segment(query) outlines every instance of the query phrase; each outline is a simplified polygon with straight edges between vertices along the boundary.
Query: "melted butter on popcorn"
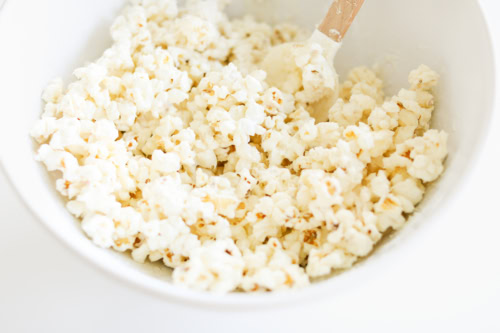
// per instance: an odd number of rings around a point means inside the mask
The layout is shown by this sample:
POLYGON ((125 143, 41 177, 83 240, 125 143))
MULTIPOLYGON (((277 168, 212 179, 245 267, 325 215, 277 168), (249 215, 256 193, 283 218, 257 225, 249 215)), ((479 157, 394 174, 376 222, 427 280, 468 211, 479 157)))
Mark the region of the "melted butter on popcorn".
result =
POLYGON ((111 29, 113 45, 96 61, 75 71, 76 81, 64 87, 60 78, 50 82, 43 94, 45 111, 30 133, 40 144, 36 157, 51 171, 61 172, 55 186, 68 200, 67 209, 82 221, 82 229, 98 246, 129 252, 135 261, 161 261, 173 270, 173 281, 198 290, 229 291, 266 291, 305 287, 314 278, 330 274, 333 270, 349 268, 359 257, 368 255, 387 230, 401 228, 423 196, 426 184, 440 177, 447 152, 447 134, 429 127, 435 100, 430 90, 437 84, 438 75, 426 66, 420 66, 409 74, 410 89, 402 89, 395 97, 384 97, 382 82, 370 68, 354 68, 340 87, 340 96, 328 112, 328 121, 319 123, 310 115, 312 105, 331 91, 332 80, 323 69, 328 67, 319 44, 302 44, 295 55, 295 81, 271 86, 266 83, 266 73, 258 65, 272 46, 303 40, 306 35, 296 27, 284 24, 273 27, 247 18, 229 20, 222 11, 222 1, 188 1, 185 8, 178 8, 175 0, 143 1, 134 0, 116 20, 111 29))

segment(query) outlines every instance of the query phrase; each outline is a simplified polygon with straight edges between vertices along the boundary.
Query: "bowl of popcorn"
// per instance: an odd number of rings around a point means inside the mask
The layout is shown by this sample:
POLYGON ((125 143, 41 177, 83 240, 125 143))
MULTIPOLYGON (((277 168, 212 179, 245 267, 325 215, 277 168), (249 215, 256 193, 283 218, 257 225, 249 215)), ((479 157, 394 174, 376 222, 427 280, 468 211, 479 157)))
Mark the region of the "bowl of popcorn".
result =
POLYGON ((330 4, 331 0, 299 1, 188 0, 80 1, 55 1, 30 3, 28 13, 23 1, 7 1, 0 22, 0 39, 10 50, 1 54, 2 107, 4 111, 2 161, 6 174, 34 215, 70 248, 96 266, 126 282, 167 299, 201 305, 248 307, 273 304, 349 291, 418 248, 424 236, 432 232, 475 161, 487 133, 494 100, 494 61, 488 27, 478 1, 387 0, 367 1, 344 40, 332 72, 321 45, 306 41, 330 4), (270 84, 261 63, 271 48, 288 42, 294 45, 284 57, 294 78, 270 84), (312 115, 320 105, 326 110, 322 121, 312 115), (17 29, 21 19, 28 24, 17 29))

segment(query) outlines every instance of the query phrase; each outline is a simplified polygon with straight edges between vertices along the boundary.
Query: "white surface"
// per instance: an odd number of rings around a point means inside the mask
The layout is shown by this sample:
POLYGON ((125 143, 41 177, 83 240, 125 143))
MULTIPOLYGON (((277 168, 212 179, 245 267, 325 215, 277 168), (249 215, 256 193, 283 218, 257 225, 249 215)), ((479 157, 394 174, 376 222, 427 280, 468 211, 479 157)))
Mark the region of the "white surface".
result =
MULTIPOLYGON (((500 241, 500 218, 496 213, 498 197, 500 158, 499 150, 500 130, 495 130, 490 137, 479 164, 449 210, 440 216, 442 223, 437 223, 412 251, 406 251, 404 259, 388 267, 386 272, 364 279, 363 284, 347 293, 339 293, 331 300, 305 306, 272 311, 237 313, 212 312, 175 305, 143 294, 112 279, 84 263, 61 245, 32 218, 6 185, 3 176, 0 181, 0 254, 2 268, 0 276, 0 321, 4 332, 50 331, 55 332, 102 332, 110 330, 123 332, 158 331, 190 331, 217 327, 217 331, 249 331, 289 327, 290 331, 309 330, 320 327, 338 331, 357 331, 366 330, 397 331, 401 329, 419 331, 431 328, 433 332, 445 328, 456 331, 500 331, 500 322, 495 318, 500 308, 500 241)), ((496 129, 500 129, 500 120, 497 114, 492 125, 496 129)), ((493 15, 493 0, 482 0, 492 8, 488 15, 493 15)), ((500 25, 496 29, 500 37, 500 25)))
MULTIPOLYGON (((138 264, 127 256, 97 247, 84 235, 79 222, 69 214, 44 167, 33 159, 34 141, 27 135, 40 113, 40 92, 55 75, 62 75, 68 79, 75 68, 89 59, 95 59, 109 43, 109 24, 123 4, 124 0, 59 0, 41 1, 19 0, 5 5, 0 21, 0 43, 8 45, 11 52, 0 53, 0 91, 8 91, 0 101, 0 109, 22 111, 9 113, 9 122, 0 123, 0 143, 3 147, 2 153, 8 156, 2 163, 18 191, 30 208, 53 233, 75 251, 101 268, 146 290, 171 300, 226 309, 259 307, 294 303, 298 300, 317 298, 352 292, 369 277, 378 276, 403 259, 440 226, 448 222, 442 218, 442 213, 448 211, 450 201, 461 188, 472 164, 477 161, 477 152, 484 142, 492 112, 492 102, 494 93, 491 43, 482 13, 476 1, 435 0, 380 0, 366 3, 350 30, 337 57, 337 69, 341 74, 358 65, 382 61, 388 54, 392 54, 391 61, 382 66, 382 75, 390 90, 407 85, 407 73, 423 62, 441 73, 440 85, 436 91, 437 107, 433 121, 436 126, 450 133, 446 171, 430 189, 407 225, 366 260, 341 275, 292 293, 245 294, 241 293, 209 295, 166 283, 169 279, 169 271, 163 265, 138 264), (31 23, 17 30, 21 20, 31 23), (457 36, 467 39, 467 48, 463 42, 457 36), (390 11, 399 15, 387 15, 390 11), (30 11, 24 9, 29 5, 30 11)), ((298 11, 304 6, 302 0, 267 0, 266 4, 296 4, 288 7, 286 15, 295 14, 308 28, 321 18, 321 6, 329 4, 331 0, 314 0, 315 6, 300 16, 298 11)), ((234 1, 231 13, 238 15, 251 12, 258 18, 263 14, 256 1, 234 1), (241 8, 245 3, 254 5, 247 8, 241 8)))

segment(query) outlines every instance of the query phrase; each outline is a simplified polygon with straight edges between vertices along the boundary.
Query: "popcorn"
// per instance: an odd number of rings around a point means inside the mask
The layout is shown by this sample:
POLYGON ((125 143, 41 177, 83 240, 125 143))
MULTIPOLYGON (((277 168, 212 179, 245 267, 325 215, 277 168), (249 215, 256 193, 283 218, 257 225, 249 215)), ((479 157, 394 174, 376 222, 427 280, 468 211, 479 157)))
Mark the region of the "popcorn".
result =
POLYGON ((44 163, 48 171, 53 171, 58 170, 64 172, 78 168, 78 162, 76 158, 71 154, 63 150, 58 150, 53 148, 47 144, 42 144, 39 149, 35 158, 40 161, 44 163))
POLYGON ((347 254, 341 249, 335 249, 333 245, 329 243, 325 243, 322 249, 317 249, 313 248, 310 252, 308 258, 308 264, 306 268, 306 273, 311 277, 318 277, 323 276, 329 274, 332 269, 342 269, 350 267, 356 260, 356 256, 347 254))
POLYGON ((403 211, 401 202, 395 195, 390 194, 384 197, 383 197, 375 204, 375 208, 374 210, 378 218, 377 224, 377 228, 382 232, 386 231, 390 227, 394 229, 399 229, 403 224, 406 220, 402 214, 403 211))
POLYGON ((248 252, 244 255, 245 263, 245 269, 243 278, 241 284, 242 290, 247 291, 273 290, 288 289, 293 289, 305 287, 309 284, 309 280, 303 269, 299 266, 293 263, 293 259, 283 251, 281 244, 276 238, 272 238, 264 245, 259 245, 254 252, 248 252))
POLYGON ((243 277, 244 262, 239 250, 230 239, 225 239, 216 241, 207 241, 204 245, 193 250, 190 256, 190 260, 181 265, 178 269, 174 270, 173 276, 174 282, 183 284, 194 289, 207 290, 212 290, 218 292, 227 292, 235 289, 240 283, 243 277))
POLYGON ((63 80, 60 78, 56 78, 49 83, 45 89, 42 95, 42 98, 45 103, 55 103, 59 102, 62 96, 63 92, 63 80))
POLYGON ((114 227, 112 219, 105 216, 95 214, 97 215, 91 215, 87 217, 82 220, 82 227, 85 232, 92 240, 95 244, 104 248, 109 247, 113 245, 113 239, 114 227))
POLYGON ((427 183, 436 180, 443 171, 447 150, 447 133, 429 128, 435 101, 431 91, 440 76, 423 64, 409 74, 410 87, 391 97, 384 97, 382 80, 369 68, 359 67, 352 70, 336 95, 337 82, 319 45, 300 42, 309 35, 293 25, 283 24, 272 27, 248 17, 230 21, 222 11, 227 1, 189 1, 180 9, 175 0, 133 0, 111 26, 113 44, 97 61, 74 71, 76 81, 65 87, 61 79, 51 81, 43 93, 44 113, 32 128, 31 135, 40 145, 35 156, 50 171, 57 171, 56 189, 68 199, 67 210, 81 220, 83 232, 98 246, 129 253, 137 262, 158 261, 173 269, 173 282, 198 290, 258 292, 301 288, 333 271, 351 267, 360 257, 366 256, 389 229, 400 229, 423 197, 427 183), (290 73, 288 82, 269 82, 261 63, 271 47, 287 42, 298 42, 287 58, 290 73), (311 115, 317 106, 332 101, 326 122, 318 122, 311 115))
POLYGON ((389 157, 384 160, 384 165, 390 169, 397 167, 406 167, 410 175, 426 182, 430 182, 436 179, 443 172, 443 161, 447 154, 446 144, 448 135, 444 132, 435 130, 429 130, 421 137, 416 137, 408 140, 396 146, 396 151, 389 157))
POLYGON ((174 153, 175 152, 164 153, 160 150, 154 150, 152 157, 152 169, 159 171, 161 173, 170 173, 175 172, 179 170, 181 166, 181 161, 178 154, 174 153))
POLYGON ((438 74, 425 65, 420 65, 418 68, 410 72, 409 77, 409 81, 412 90, 425 90, 427 91, 436 86, 439 78, 438 74))

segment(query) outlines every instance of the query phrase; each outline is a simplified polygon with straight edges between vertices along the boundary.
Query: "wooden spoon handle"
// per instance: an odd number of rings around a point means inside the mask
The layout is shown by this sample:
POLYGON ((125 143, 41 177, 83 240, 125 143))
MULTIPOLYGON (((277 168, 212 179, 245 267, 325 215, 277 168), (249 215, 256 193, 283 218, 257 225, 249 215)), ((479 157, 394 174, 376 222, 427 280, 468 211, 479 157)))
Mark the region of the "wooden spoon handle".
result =
POLYGON ((334 0, 334 1, 324 19, 318 27, 319 32, 320 31, 336 42, 340 42, 343 38, 359 11, 365 0, 334 0))

